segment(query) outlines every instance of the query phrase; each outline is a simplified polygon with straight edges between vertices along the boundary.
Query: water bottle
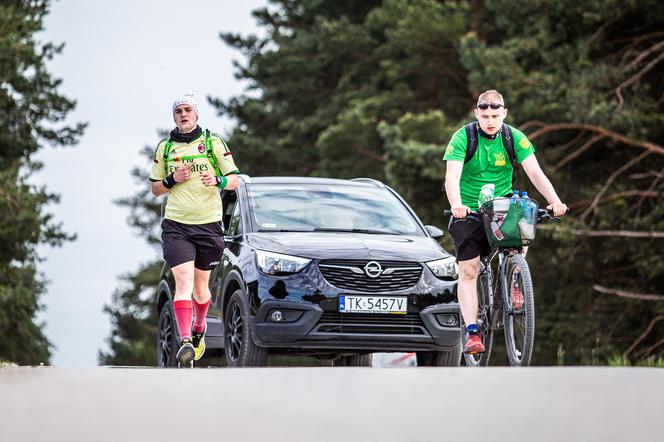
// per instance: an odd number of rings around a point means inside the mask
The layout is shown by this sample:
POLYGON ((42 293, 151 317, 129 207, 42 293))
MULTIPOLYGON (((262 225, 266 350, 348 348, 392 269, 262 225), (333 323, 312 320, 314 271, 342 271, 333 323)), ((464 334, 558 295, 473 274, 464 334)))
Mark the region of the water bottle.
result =
POLYGON ((534 225, 535 221, 535 205, 533 201, 528 197, 528 194, 525 190, 522 195, 521 201, 521 205, 523 210, 523 215, 522 219, 519 223, 521 230, 523 239, 534 239, 534 233, 535 229, 534 225))
POLYGON ((480 193, 478 197, 478 208, 481 208, 483 204, 494 199, 494 195, 495 185, 491 183, 482 186, 480 193))
POLYGON ((531 212, 530 207, 531 209, 531 204, 530 199, 528 196, 528 192, 523 190, 521 198, 521 204, 523 209, 524 217, 528 218, 530 216, 531 212))
POLYGON ((527 192, 523 192, 523 199, 525 200, 524 205, 524 209, 528 208, 526 209, 528 210, 524 210, 525 213, 528 217, 531 222, 535 222, 536 220, 536 204, 533 200, 528 197, 527 192))

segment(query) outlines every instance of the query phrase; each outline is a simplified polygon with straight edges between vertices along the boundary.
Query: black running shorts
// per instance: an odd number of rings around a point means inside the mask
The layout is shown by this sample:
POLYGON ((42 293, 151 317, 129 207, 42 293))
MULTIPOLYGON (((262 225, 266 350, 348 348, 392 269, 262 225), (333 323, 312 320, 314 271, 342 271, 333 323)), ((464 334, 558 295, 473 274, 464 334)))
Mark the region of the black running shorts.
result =
POLYGON ((482 221, 474 218, 458 218, 450 217, 449 232, 453 239, 454 245, 456 251, 457 261, 466 261, 481 256, 483 257, 489 255, 491 248, 486 235, 482 221))
POLYGON ((191 225, 181 223, 165 218, 162 223, 162 244, 164 260, 171 268, 192 260, 196 269, 205 270, 212 270, 220 261, 224 247, 223 232, 221 222, 214 222, 205 224, 191 225))

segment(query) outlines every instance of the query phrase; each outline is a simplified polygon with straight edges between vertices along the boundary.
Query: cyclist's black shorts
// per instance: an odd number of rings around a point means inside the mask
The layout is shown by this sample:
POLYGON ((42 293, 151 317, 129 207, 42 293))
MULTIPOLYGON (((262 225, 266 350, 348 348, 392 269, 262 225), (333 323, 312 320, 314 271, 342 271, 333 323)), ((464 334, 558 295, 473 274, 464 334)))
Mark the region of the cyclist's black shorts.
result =
POLYGON ((191 225, 181 223, 165 218, 162 223, 162 244, 164 260, 171 268, 192 260, 196 269, 205 270, 212 270, 220 261, 224 246, 222 222, 214 222, 205 224, 191 225))
POLYGON ((472 218, 463 218, 463 219, 451 217, 449 225, 449 232, 453 239, 454 245, 456 251, 457 261, 466 261, 480 256, 482 257, 490 255, 491 248, 486 235, 482 221, 472 218))

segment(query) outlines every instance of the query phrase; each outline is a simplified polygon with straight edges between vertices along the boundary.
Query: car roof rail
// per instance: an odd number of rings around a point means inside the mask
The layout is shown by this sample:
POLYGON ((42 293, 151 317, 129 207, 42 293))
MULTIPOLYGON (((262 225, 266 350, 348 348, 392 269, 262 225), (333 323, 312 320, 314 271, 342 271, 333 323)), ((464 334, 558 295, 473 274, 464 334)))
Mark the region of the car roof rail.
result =
POLYGON ((386 187, 385 184, 378 180, 370 178, 364 177, 359 177, 357 178, 352 178, 351 181, 358 181, 373 184, 379 187, 386 187))
POLYGON ((251 178, 249 175, 243 174, 238 174, 238 177, 245 183, 252 183, 251 178))

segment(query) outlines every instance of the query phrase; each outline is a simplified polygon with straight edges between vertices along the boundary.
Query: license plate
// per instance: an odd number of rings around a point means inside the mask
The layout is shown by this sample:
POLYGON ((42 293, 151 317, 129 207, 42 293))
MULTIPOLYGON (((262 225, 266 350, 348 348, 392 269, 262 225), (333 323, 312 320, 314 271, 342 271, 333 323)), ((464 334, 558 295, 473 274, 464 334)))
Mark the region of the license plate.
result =
POLYGON ((339 295, 339 313, 371 313, 394 314, 407 314, 407 298, 403 297, 377 296, 367 296, 339 295))

